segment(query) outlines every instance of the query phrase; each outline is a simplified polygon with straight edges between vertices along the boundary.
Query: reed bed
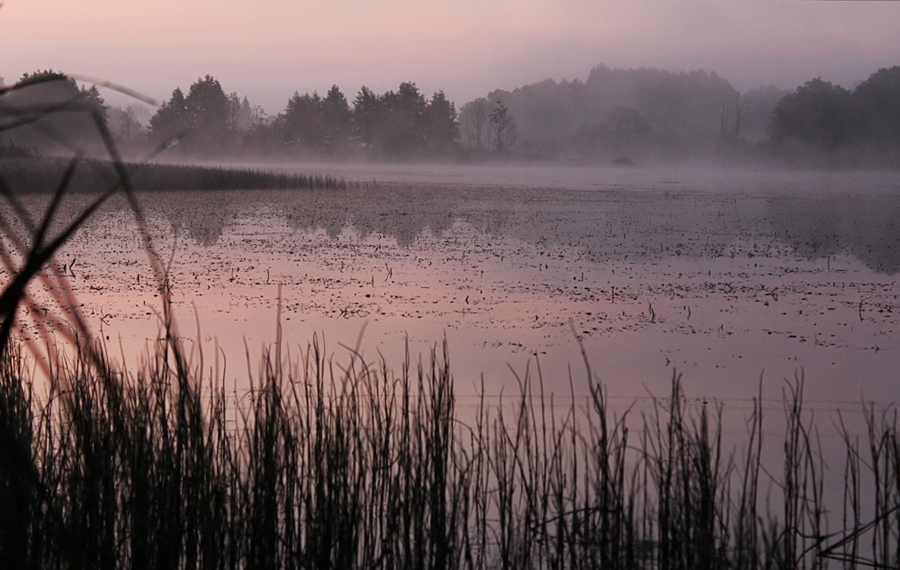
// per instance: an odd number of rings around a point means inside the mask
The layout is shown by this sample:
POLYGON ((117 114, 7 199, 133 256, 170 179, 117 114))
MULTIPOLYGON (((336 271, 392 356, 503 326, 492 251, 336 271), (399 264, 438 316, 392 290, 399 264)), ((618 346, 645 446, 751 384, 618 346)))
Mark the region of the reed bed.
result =
MULTIPOLYGON (((328 175, 279 173, 255 169, 154 163, 123 163, 129 174, 135 190, 146 191, 274 189, 318 189, 327 190, 348 188, 348 184, 345 180, 328 175)), ((4 156, 0 152, 0 169, 7 184, 19 193, 53 193, 68 166, 68 160, 54 157, 4 156)), ((93 193, 116 182, 118 175, 114 164, 109 160, 89 159, 83 161, 69 183, 66 191, 77 193, 93 193)))
POLYGON ((490 405, 484 398, 472 416, 457 413, 446 345, 412 366, 408 357, 399 371, 355 357, 339 367, 315 339, 291 362, 277 349, 263 358, 252 389, 243 395, 227 389, 217 364, 189 363, 172 335, 167 336, 136 372, 116 367, 97 350, 54 365, 55 388, 42 387, 28 375, 21 352, 9 351, 0 368, 0 522, 0 557, 8 568, 744 568, 897 567, 900 521, 900 448, 896 415, 879 415, 870 408, 868 441, 858 441, 845 430, 844 505, 825 505, 822 491, 825 474, 814 425, 803 409, 802 380, 787 384, 784 402, 786 429, 783 466, 761 464, 762 410, 757 402, 747 421, 749 443, 741 454, 723 450, 720 413, 715 407, 686 405, 678 375, 672 378, 672 393, 630 431, 626 417, 612 418, 601 386, 595 382, 589 409, 573 405, 561 415, 541 391, 542 379, 525 375, 515 398, 490 405), (777 509, 761 499, 763 487, 777 487, 777 509))

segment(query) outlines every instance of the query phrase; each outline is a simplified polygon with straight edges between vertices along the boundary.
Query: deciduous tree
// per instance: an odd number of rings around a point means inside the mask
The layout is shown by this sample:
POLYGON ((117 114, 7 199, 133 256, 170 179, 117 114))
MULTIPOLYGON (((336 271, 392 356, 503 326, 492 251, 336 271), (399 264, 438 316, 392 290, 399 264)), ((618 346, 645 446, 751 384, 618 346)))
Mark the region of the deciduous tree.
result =
POLYGON ((481 97, 462 105, 459 116, 464 144, 470 148, 479 149, 490 146, 490 124, 491 102, 486 98, 481 97))
POLYGON ((854 135, 862 146, 878 151, 900 151, 900 66, 880 69, 856 87, 851 97, 854 110, 854 135))
POLYGON ((796 90, 782 98, 774 109, 771 122, 768 129, 771 140, 777 145, 783 147, 798 146, 807 150, 823 152, 827 154, 834 152, 847 141, 850 124, 850 92, 843 88, 817 78, 807 82, 796 90))
POLYGON ((62 145, 77 145, 96 146, 101 144, 93 115, 97 113, 103 126, 107 124, 107 106, 96 86, 79 88, 75 80, 51 69, 22 74, 15 90, 6 94, 2 99, 4 109, 0 106, 0 114, 15 115, 23 119, 23 114, 40 114, 42 110, 54 109, 54 112, 22 128, 16 129, 6 135, 15 143, 31 147, 56 149, 62 145))
POLYGON ((497 150, 502 151, 514 145, 517 139, 516 123, 506 106, 499 100, 495 102, 494 107, 489 116, 491 128, 493 143, 497 150))
POLYGON ((457 115, 454 104, 447 99, 443 91, 434 92, 431 100, 428 104, 425 114, 425 119, 427 130, 427 137, 431 148, 434 152, 443 153, 454 147, 459 136, 459 125, 457 119, 457 115))

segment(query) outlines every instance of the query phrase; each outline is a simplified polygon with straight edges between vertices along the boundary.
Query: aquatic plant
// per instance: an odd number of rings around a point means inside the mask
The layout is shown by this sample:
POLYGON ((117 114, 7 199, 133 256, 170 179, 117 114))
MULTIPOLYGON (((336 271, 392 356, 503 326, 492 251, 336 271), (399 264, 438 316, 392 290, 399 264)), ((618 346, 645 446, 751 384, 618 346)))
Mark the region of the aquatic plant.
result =
POLYGON ((413 365, 408 357, 397 372, 382 361, 369 363, 354 355, 343 365, 334 361, 316 337, 290 362, 276 345, 263 359, 251 389, 242 393, 225 387, 223 362, 208 363, 197 353, 191 359, 164 328, 157 347, 138 370, 126 371, 107 360, 102 345, 52 366, 64 389, 48 387, 30 375, 19 345, 5 354, 0 373, 0 423, 3 461, 0 470, 0 556, 14 567, 75 567, 474 568, 819 568, 832 558, 844 564, 893 568, 897 561, 900 464, 896 415, 879 417, 871 410, 869 441, 860 443, 846 432, 845 505, 825 504, 823 467, 811 416, 803 411, 802 378, 788 384, 784 402, 787 424, 783 469, 761 463, 762 407, 757 400, 749 417, 749 444, 742 453, 724 450, 717 407, 687 405, 678 375, 672 378, 672 392, 631 430, 625 416, 612 418, 601 384, 595 382, 589 408, 558 408, 542 390, 542 377, 526 374, 514 399, 491 404, 483 397, 471 417, 456 410, 447 344, 413 365), (769 510, 758 497, 768 473, 773 477, 783 509, 769 510))
MULTIPOLYGON (((280 173, 255 169, 152 163, 124 163, 135 191, 282 189, 343 189, 351 186, 344 179, 326 175, 308 175, 296 173, 280 173)), ((0 169, 7 184, 19 194, 52 193, 67 166, 66 159, 50 157, 31 157, 4 159, 0 154, 0 169)), ((115 165, 110 161, 92 159, 82 161, 66 188, 68 193, 94 193, 116 181, 115 165)))

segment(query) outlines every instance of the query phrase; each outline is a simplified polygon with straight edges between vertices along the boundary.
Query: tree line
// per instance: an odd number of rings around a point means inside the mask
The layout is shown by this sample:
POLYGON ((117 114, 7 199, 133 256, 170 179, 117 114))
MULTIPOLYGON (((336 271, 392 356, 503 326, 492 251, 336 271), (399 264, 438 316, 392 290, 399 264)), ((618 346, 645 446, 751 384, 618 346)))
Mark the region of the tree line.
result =
POLYGON ((439 90, 428 99, 412 81, 379 95, 363 85, 351 102, 336 84, 324 94, 294 92, 281 112, 272 116, 236 93, 228 93, 210 74, 198 79, 185 91, 177 87, 152 115, 138 106, 108 107, 95 86, 79 87, 74 80, 51 70, 24 74, 17 85, 28 85, 0 96, 0 115, 14 121, 26 106, 75 101, 79 104, 23 129, 6 130, 0 144, 39 148, 49 138, 51 146, 84 136, 93 118, 73 111, 95 108, 124 148, 143 152, 163 144, 171 147, 167 152, 183 158, 366 158, 396 160, 440 158, 467 159, 509 157, 607 162, 613 159, 646 163, 704 158, 820 165, 861 166, 900 166, 900 67, 882 68, 851 90, 816 78, 790 91, 771 86, 741 92, 717 74, 700 71, 676 73, 655 69, 614 69, 597 65, 585 81, 544 81, 509 90, 496 90, 463 105, 460 110, 439 90))
POLYGON ((677 73, 656 69, 612 69, 601 65, 592 69, 586 80, 559 81, 545 80, 508 91, 497 90, 460 107, 460 144, 476 150, 504 140, 488 117, 499 100, 514 122, 513 141, 519 153, 547 159, 578 160, 591 163, 613 161, 654 163, 698 159, 792 164, 799 166, 900 166, 900 67, 881 68, 851 90, 816 78, 791 91, 772 86, 739 91, 723 77, 703 71, 677 73))
POLYGON ((148 136, 155 144, 178 136, 183 153, 194 155, 243 154, 252 153, 290 157, 305 156, 335 158, 359 157, 403 159, 442 156, 452 152, 456 147, 458 128, 455 106, 440 90, 427 99, 413 82, 402 83, 398 89, 379 94, 363 86, 351 104, 336 84, 324 95, 295 92, 289 99, 284 110, 274 117, 267 117, 264 111, 234 94, 226 95, 218 80, 209 75, 194 82, 186 95, 178 87, 150 119, 148 136))
POLYGON ((0 79, 0 125, 4 126, 0 134, 0 145, 8 149, 21 149, 25 155, 38 150, 73 150, 80 146, 97 146, 102 144, 95 123, 107 124, 109 109, 96 86, 79 87, 75 80, 53 70, 44 70, 24 74, 16 84, 16 89, 5 88, 0 79))
POLYGON ((16 88, 0 97, 0 119, 13 120, 23 109, 38 103, 61 106, 62 112, 30 124, 30 128, 9 130, 6 143, 53 151, 66 146, 65 139, 96 144, 98 140, 86 141, 93 119, 88 111, 92 108, 100 110, 101 120, 126 149, 145 150, 162 144, 170 146, 169 153, 188 158, 206 158, 247 156, 345 158, 355 157, 397 159, 440 157, 457 152, 459 131, 455 105, 439 90, 428 99, 413 82, 402 82, 398 89, 379 94, 364 86, 351 103, 336 84, 324 95, 294 92, 281 113, 271 116, 236 93, 226 93, 219 81, 210 75, 197 79, 186 92, 177 87, 144 124, 140 119, 141 106, 108 107, 95 86, 79 88, 74 80, 51 69, 23 75, 16 88))
POLYGON ((791 161, 814 162, 844 166, 900 166, 900 65, 878 70, 851 90, 818 78, 808 81, 782 98, 774 108, 768 130, 772 153, 791 161))
POLYGON ((601 162, 624 156, 651 161, 665 160, 676 161, 714 154, 724 139, 740 139, 754 142, 765 139, 768 117, 777 100, 787 92, 774 88, 755 89, 742 94, 721 76, 703 71, 677 73, 656 69, 615 69, 600 65, 593 68, 586 79, 556 81, 549 79, 508 90, 496 90, 463 105, 460 110, 461 144, 465 147, 477 149, 496 144, 504 136, 497 137, 499 124, 488 120, 492 111, 500 101, 515 124, 513 142, 520 153, 541 158, 601 162))

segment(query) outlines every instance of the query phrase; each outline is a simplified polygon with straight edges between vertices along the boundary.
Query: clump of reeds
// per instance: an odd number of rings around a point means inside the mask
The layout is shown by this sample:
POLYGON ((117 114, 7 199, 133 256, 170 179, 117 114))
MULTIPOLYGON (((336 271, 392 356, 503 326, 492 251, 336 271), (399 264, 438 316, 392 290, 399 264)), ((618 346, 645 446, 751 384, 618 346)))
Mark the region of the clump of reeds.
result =
MULTIPOLYGON (((348 188, 348 184, 345 180, 329 175, 279 173, 257 169, 151 163, 124 163, 136 191, 148 191, 274 189, 320 189, 327 190, 348 188)), ((0 163, 5 181, 19 193, 52 193, 67 167, 66 159, 55 157, 25 156, 18 154, 6 156, 0 151, 0 163)), ((67 192, 80 193, 94 193, 116 181, 118 175, 113 164, 109 161, 93 159, 83 161, 81 167, 73 176, 67 187, 67 192)))
POLYGON ((54 366, 58 387, 42 389, 30 378, 18 351, 7 352, 0 369, 0 427, 3 459, 0 478, 0 557, 28 567, 321 568, 708 568, 815 568, 834 558, 846 563, 891 568, 897 562, 900 465, 896 419, 870 417, 869 457, 865 463, 859 443, 847 435, 846 505, 826 505, 822 490, 824 474, 813 425, 802 409, 802 383, 791 384, 784 400, 788 423, 783 468, 760 464, 761 412, 758 402, 750 416, 750 444, 742 455, 722 450, 719 410, 687 405, 676 375, 670 395, 638 423, 639 435, 631 438, 625 417, 612 418, 601 386, 596 384, 587 410, 573 404, 562 413, 541 390, 541 378, 523 377, 514 400, 482 405, 464 423, 456 409, 446 345, 412 367, 408 360, 398 371, 354 357, 345 367, 335 364, 315 338, 294 362, 283 361, 278 350, 264 357, 252 389, 243 394, 227 390, 214 365, 188 361, 172 335, 163 334, 157 349, 138 370, 129 372, 108 363, 101 348, 54 366), (771 473, 784 503, 783 515, 759 502, 760 472, 771 473), (845 530, 828 532, 828 523, 845 530))
POLYGON ((17 159, 37 159, 41 154, 36 150, 23 145, 16 144, 15 142, 8 141, 6 142, 0 142, 0 160, 17 159))

